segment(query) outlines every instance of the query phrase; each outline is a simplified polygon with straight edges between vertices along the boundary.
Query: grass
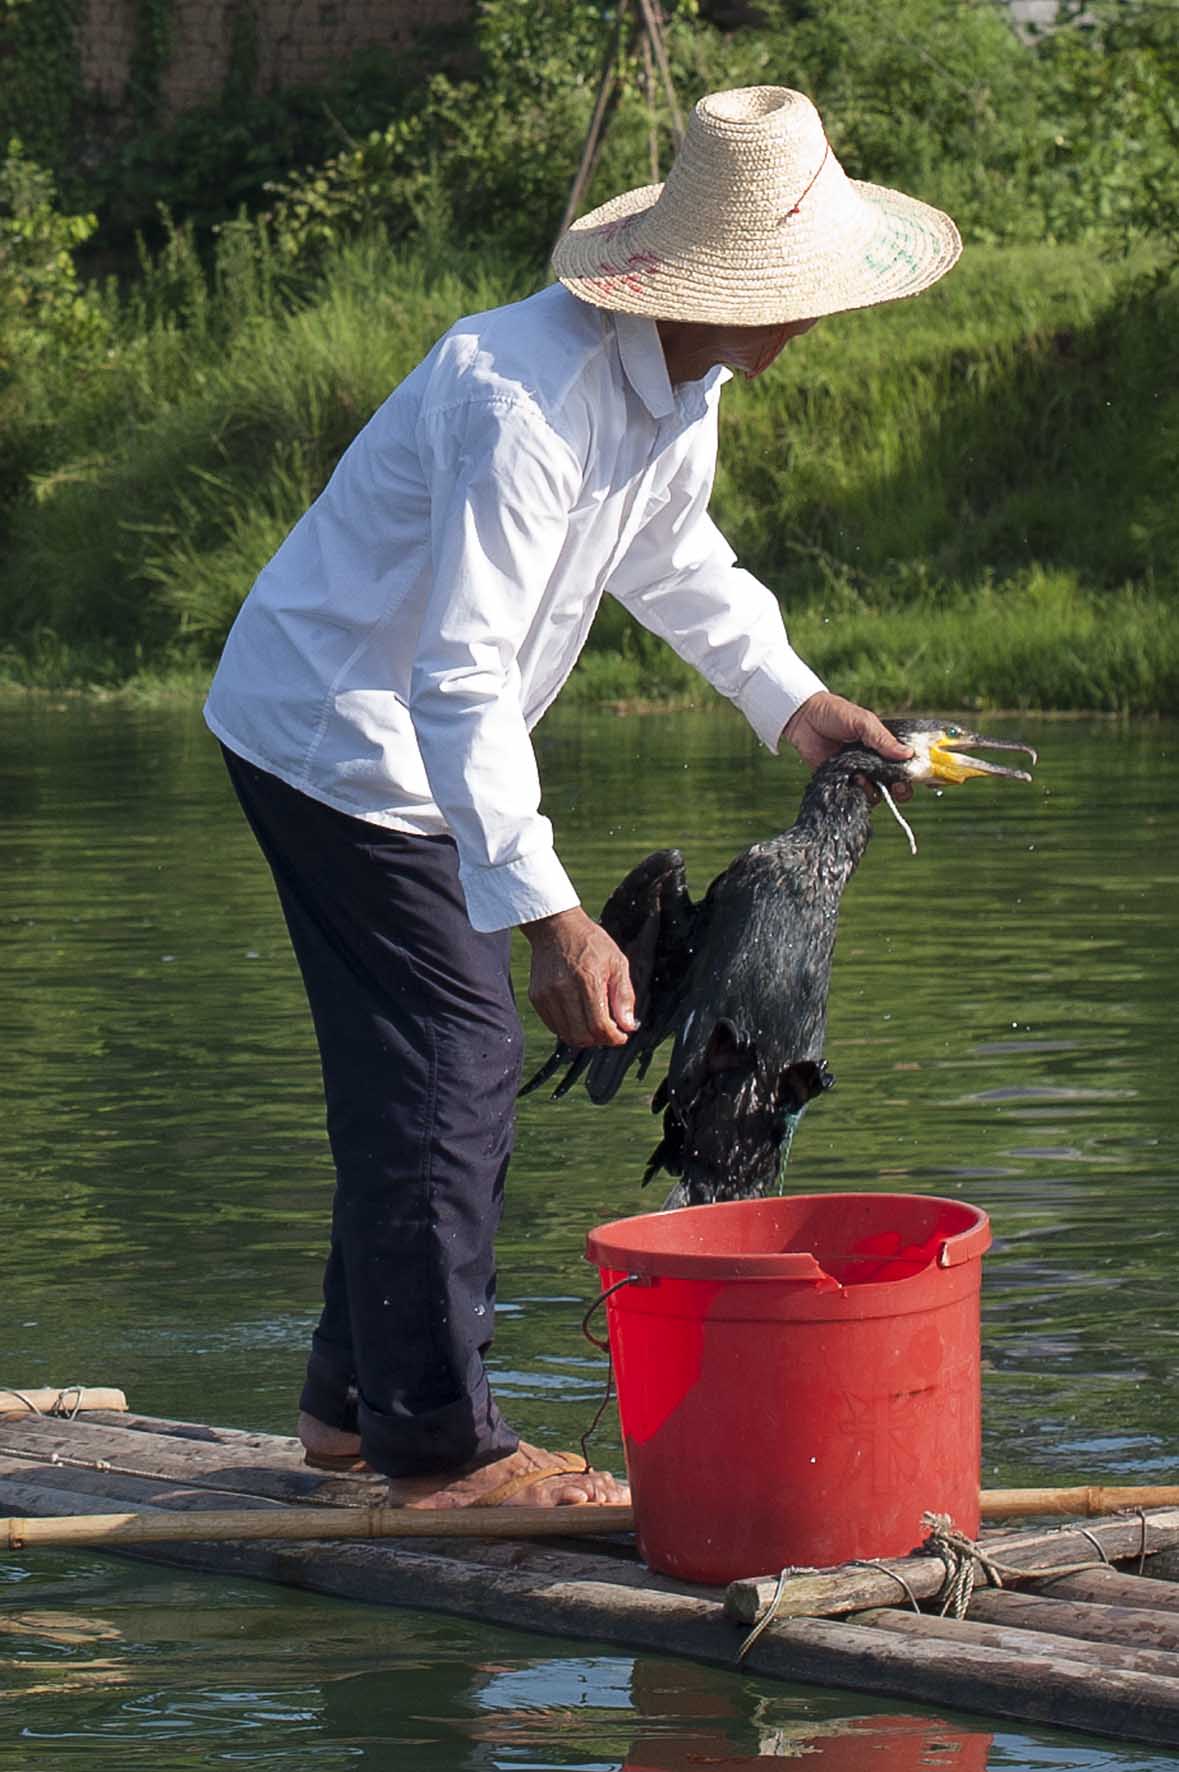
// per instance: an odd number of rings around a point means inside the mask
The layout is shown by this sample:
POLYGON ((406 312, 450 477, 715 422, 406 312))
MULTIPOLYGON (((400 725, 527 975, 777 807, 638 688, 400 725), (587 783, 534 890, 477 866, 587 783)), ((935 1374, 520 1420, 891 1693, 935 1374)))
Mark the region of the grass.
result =
MULTIPOLYGON (((796 648, 840 691, 878 705, 1153 710, 1175 707, 1179 670, 1176 582, 1179 518, 1171 493, 1179 463, 1179 386, 1171 345, 1178 316, 1175 292, 1145 294, 1091 247, 975 248, 950 278, 916 302, 824 321, 760 383, 726 390, 715 514, 743 561, 780 594, 796 648)), ((317 291, 286 289, 257 238, 227 235, 211 296, 182 239, 113 319, 111 350, 80 373, 45 364, 0 398, 0 483, 15 490, 4 515, 0 682, 160 695, 203 680, 248 584, 374 407, 454 317, 526 293, 526 274, 508 264, 473 266, 442 252, 399 253, 377 240, 343 253, 317 291)), ((699 679, 613 606, 606 607, 566 696, 585 701, 701 698, 699 679)))
MULTIPOLYGON (((1021 709, 1139 714, 1174 710, 1179 704, 1179 626, 1173 600, 1131 585, 1100 595, 1082 589, 1071 574, 1033 569, 1017 580, 949 588, 933 596, 896 607, 838 593, 810 598, 788 622, 792 644, 832 688, 856 700, 894 712, 913 710, 1021 709)), ((589 706, 603 701, 700 703, 710 695, 694 673, 644 634, 613 649, 586 651, 563 698, 589 706)))

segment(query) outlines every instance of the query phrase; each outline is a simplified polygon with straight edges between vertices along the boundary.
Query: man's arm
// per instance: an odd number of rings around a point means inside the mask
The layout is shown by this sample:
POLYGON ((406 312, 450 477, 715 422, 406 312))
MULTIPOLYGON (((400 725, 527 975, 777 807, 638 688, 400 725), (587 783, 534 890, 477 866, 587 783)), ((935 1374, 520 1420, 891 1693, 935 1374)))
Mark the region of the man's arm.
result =
POLYGON ((692 454, 672 482, 666 502, 640 532, 608 589, 641 623, 660 636, 740 709, 763 742, 775 753, 784 737, 813 768, 851 740, 861 740, 891 759, 909 756, 872 712, 829 692, 790 645, 777 599, 759 580, 736 565, 736 555, 707 513, 715 446, 713 426, 704 423, 692 454))
POLYGON ((539 812, 540 784, 520 702, 516 656, 559 555, 580 481, 580 466, 571 451, 532 410, 491 402, 448 411, 423 427, 419 440, 431 483, 431 536, 434 590, 419 633, 410 711, 433 795, 459 845, 461 881, 473 925, 483 931, 519 925, 533 949, 530 1001, 557 1038, 573 1046, 623 1044, 636 1025, 627 959, 606 932, 584 912, 553 848, 551 824, 539 812))
POLYGON ((521 703, 518 655, 565 541, 568 516, 580 486, 581 468, 572 450, 527 403, 490 399, 449 408, 420 423, 418 441, 430 491, 432 590, 418 633, 411 681, 410 712, 431 790, 458 845, 461 882, 473 927, 486 932, 544 918, 578 905, 577 895, 554 850, 551 823, 540 813, 540 782, 521 703))

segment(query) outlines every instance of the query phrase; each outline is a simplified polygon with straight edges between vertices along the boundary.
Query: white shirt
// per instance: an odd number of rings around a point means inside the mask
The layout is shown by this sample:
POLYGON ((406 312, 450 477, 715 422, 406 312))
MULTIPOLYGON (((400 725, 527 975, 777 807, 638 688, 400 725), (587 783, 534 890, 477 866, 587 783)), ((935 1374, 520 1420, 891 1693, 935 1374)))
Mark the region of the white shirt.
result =
POLYGON ((406 832, 454 836, 470 921, 479 931, 508 927, 570 908, 579 900, 555 853, 529 734, 572 670, 603 593, 612 594, 738 706, 771 750, 794 709, 823 685, 789 647, 775 596, 743 569, 706 513, 715 469, 718 399, 727 370, 672 388, 654 321, 586 306, 557 284, 522 302, 459 321, 386 400, 344 454, 327 486, 263 569, 232 627, 205 706, 206 723, 230 749, 308 795, 372 824, 406 832))

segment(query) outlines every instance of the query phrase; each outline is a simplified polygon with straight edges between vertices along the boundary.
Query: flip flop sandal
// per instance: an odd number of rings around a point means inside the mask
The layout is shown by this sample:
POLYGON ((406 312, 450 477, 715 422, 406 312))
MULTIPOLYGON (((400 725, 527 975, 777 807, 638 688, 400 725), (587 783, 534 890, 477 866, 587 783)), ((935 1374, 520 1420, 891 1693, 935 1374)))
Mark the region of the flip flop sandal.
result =
POLYGON ((319 1454, 305 1451, 303 1463, 311 1469, 340 1474, 361 1474, 370 1473, 372 1469, 360 1454, 319 1454))
POLYGON ((470 1504, 473 1508, 485 1508, 501 1505, 515 1495, 544 1481, 558 1476, 588 1473, 590 1467, 582 1455, 566 1452, 545 1454, 549 1462, 540 1468, 518 1473, 508 1478, 470 1504))

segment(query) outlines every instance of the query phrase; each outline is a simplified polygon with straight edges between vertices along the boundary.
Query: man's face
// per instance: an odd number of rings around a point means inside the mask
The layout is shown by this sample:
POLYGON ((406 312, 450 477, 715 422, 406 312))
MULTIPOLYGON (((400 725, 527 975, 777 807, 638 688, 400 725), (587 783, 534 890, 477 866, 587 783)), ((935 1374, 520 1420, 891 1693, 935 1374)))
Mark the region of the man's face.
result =
POLYGON ((675 384, 701 379, 715 367, 722 366, 750 380, 762 374, 792 339, 810 330, 818 321, 811 318, 763 326, 746 326, 661 320, 657 322, 671 381, 675 384))
POLYGON ((714 361, 751 380, 762 374, 776 359, 791 340, 807 332, 818 322, 814 318, 779 324, 755 327, 717 326, 700 329, 712 333, 711 348, 715 353, 714 361))

